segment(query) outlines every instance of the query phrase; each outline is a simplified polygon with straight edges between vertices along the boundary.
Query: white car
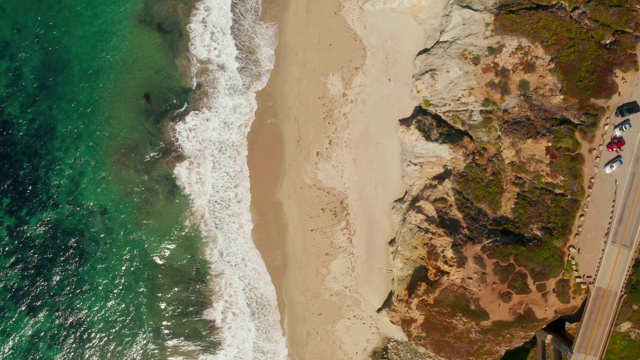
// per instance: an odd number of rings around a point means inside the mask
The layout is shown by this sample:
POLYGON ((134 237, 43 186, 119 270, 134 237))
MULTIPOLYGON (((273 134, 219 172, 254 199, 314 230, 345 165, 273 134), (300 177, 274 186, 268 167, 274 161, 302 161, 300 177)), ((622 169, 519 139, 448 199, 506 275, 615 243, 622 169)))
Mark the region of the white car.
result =
POLYGON ((623 163, 622 157, 623 156, 619 155, 614 158, 605 164, 604 169, 605 173, 611 173, 620 167, 623 163))
POLYGON ((615 126, 613 131, 614 131, 615 136, 621 136, 621 135, 632 127, 632 125, 629 119, 627 119, 615 126))

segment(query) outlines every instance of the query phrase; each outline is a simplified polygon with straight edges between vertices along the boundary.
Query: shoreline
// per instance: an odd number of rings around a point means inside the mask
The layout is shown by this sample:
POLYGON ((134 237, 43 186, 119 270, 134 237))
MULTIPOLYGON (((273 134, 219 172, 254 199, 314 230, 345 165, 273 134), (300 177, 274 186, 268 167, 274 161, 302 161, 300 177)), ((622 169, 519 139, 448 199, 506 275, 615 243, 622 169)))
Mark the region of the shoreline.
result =
POLYGON ((387 9, 365 11, 354 1, 342 3, 336 0, 319 3, 306 0, 282 5, 270 0, 263 4, 263 20, 278 23, 278 43, 275 66, 266 88, 258 93, 258 109, 249 137, 249 161, 252 195, 253 234, 254 242, 262 255, 276 290, 283 328, 291 359, 342 358, 365 358, 387 336, 404 337, 402 331, 390 323, 385 313, 376 312, 391 290, 391 256, 387 243, 393 238, 396 226, 392 221, 392 204, 405 190, 402 175, 400 140, 397 134, 398 120, 409 115, 418 102, 410 97, 414 57, 422 48, 424 40, 423 29, 408 15, 387 9))
MULTIPOLYGON (((264 261, 275 289, 282 330, 286 337, 285 300, 283 296, 284 279, 288 263, 285 242, 285 219, 281 201, 277 196, 277 192, 281 185, 284 162, 284 144, 282 127, 278 119, 276 84, 280 76, 280 68, 278 60, 280 45, 275 48, 276 61, 270 75, 267 85, 255 94, 258 105, 252 125, 247 137, 248 145, 248 165, 250 174, 251 206, 253 225, 252 235, 254 242, 264 261)), ((265 0, 262 4, 261 22, 276 23, 278 27, 278 40, 280 36, 280 24, 282 20, 284 10, 288 5, 288 0, 281 1, 265 0)))

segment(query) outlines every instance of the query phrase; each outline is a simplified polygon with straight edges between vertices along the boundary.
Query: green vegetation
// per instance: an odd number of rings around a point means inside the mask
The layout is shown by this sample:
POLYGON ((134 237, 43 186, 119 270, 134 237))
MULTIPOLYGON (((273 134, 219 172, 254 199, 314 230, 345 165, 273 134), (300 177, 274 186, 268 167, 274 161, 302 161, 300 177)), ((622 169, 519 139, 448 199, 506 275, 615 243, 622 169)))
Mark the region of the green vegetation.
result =
POLYGON ((535 62, 528 60, 524 63, 523 67, 523 71, 527 74, 530 74, 535 72, 536 70, 536 66, 535 62))
POLYGON ((613 78, 613 68, 619 68, 626 72, 636 67, 637 61, 633 52, 638 38, 632 33, 620 30, 628 26, 636 27, 638 14, 631 1, 609 6, 603 0, 587 6, 588 15, 592 17, 592 21, 580 21, 572 17, 566 8, 550 9, 543 11, 533 10, 541 1, 531 2, 524 0, 505 0, 503 4, 503 10, 496 16, 495 25, 497 34, 512 34, 525 36, 539 43, 555 60, 555 70, 562 83, 565 94, 585 104, 592 98, 608 98, 617 92, 617 86, 613 78), (589 23, 595 24, 589 27, 589 23))
POLYGON ((534 311, 527 305, 524 309, 522 313, 517 315, 515 319, 511 321, 494 321, 491 327, 487 329, 488 334, 493 332, 502 333, 507 330, 513 328, 524 329, 533 333, 535 330, 540 328, 539 320, 536 316, 534 311))
POLYGON ((502 302, 507 304, 510 303, 511 303, 513 297, 513 293, 509 291, 499 292, 499 297, 502 302))
POLYGON ((458 187, 470 200, 477 204, 486 206, 492 212, 499 212, 502 204, 502 198, 504 190, 501 173, 497 166, 489 167, 488 171, 482 168, 477 164, 472 162, 466 165, 458 180, 458 187))
POLYGON ((481 62, 481 56, 477 54, 471 58, 472 65, 473 64, 475 66, 479 65, 481 62))
POLYGON ((584 139, 589 142, 593 142, 595 137, 595 133, 599 126, 600 120, 606 109, 600 106, 590 103, 588 104, 583 104, 581 108, 583 115, 587 121, 587 122, 578 128, 578 132, 582 137, 584 139))
POLYGON ((536 283, 535 286, 536 291, 540 293, 545 293, 543 292, 547 291, 547 287, 546 283, 542 282, 538 283, 536 283))
POLYGON ((491 319, 488 312, 480 306, 479 301, 475 298, 471 299, 463 292, 451 287, 448 287, 443 289, 435 300, 436 303, 439 303, 446 308, 450 308, 453 312, 461 315, 477 323, 491 319))
POLYGON ((487 54, 490 56, 495 56, 501 53, 501 49, 492 46, 488 46, 487 49, 487 54))
POLYGON ((577 264, 575 265, 571 264, 571 262, 569 261, 567 261, 562 276, 564 279, 568 279, 572 278, 574 270, 575 271, 577 271, 577 264))
POLYGON ((500 283, 507 284, 507 287, 514 293, 520 295, 528 294, 532 291, 528 283, 528 274, 519 269, 518 271, 513 263, 509 263, 506 265, 502 265, 496 261, 493 266, 493 273, 497 276, 500 283))
POLYGON ((633 305, 640 305, 640 262, 636 262, 633 267, 633 271, 630 277, 629 282, 627 286, 628 287, 627 292, 626 301, 633 305))
POLYGON ((432 201, 432 205, 437 208, 441 208, 445 207, 449 205, 449 201, 447 198, 443 197, 438 197, 432 201))
POLYGON ((525 79, 521 79, 518 84, 518 90, 521 94, 525 95, 531 91, 530 87, 530 83, 529 81, 525 79))
MULTIPOLYGON (((640 327, 640 310, 637 305, 640 305, 640 261, 634 263, 633 269, 625 289, 626 294, 623 298, 623 301, 616 320, 616 325, 626 322, 630 322, 632 331, 637 331, 640 327)), ((607 348, 604 359, 640 359, 640 344, 627 332, 621 332, 614 330, 607 348)))
POLYGON ((568 279, 558 279, 555 284, 556 296, 558 300, 562 303, 566 304, 570 303, 571 299, 571 297, 570 293, 571 289, 570 280, 568 279))
POLYGON ((632 1, 594 1, 587 6, 590 17, 601 24, 605 24, 613 30, 626 31, 624 30, 639 32, 640 30, 640 24, 637 11, 634 11, 629 7, 638 2, 632 1))
POLYGON ((516 294, 521 295, 525 295, 531 293, 532 291, 528 283, 528 273, 518 270, 511 278, 507 284, 508 288, 516 294))
POLYGON ((611 337, 603 360, 635 360, 640 359, 640 342, 634 339, 630 334, 626 333, 614 332, 611 337))
POLYGON ((499 93, 502 97, 510 95, 511 93, 510 81, 511 69, 507 68, 504 66, 499 66, 494 61, 494 74, 497 78, 497 81, 494 79, 489 80, 486 84, 487 88, 495 92, 499 93))
POLYGON ((630 321, 636 329, 640 329, 640 307, 639 309, 640 301, 640 261, 635 261, 633 269, 625 289, 626 295, 623 300, 617 320, 618 324, 626 321, 630 321))
POLYGON ((495 101, 490 98, 485 98, 483 101, 482 106, 486 108, 490 108, 495 109, 499 107, 495 101))
POLYGON ((423 103, 423 107, 426 109, 427 108, 431 105, 431 101, 427 99, 424 99, 423 103))
POLYGON ((502 284, 506 284, 512 276, 516 272, 516 268, 514 264, 510 262, 506 265, 501 265, 497 260, 493 265, 493 270, 494 274, 498 277, 498 279, 502 284))
POLYGON ((490 258, 494 258, 507 263, 511 258, 519 266, 525 269, 535 282, 545 281, 559 275, 562 271, 564 266, 561 249, 548 242, 539 241, 528 245, 514 244, 484 245, 481 250, 486 253, 490 258))
POLYGON ((464 254, 460 245, 456 243, 454 243, 451 248, 453 253, 456 258, 456 264, 459 268, 463 268, 466 264, 468 260, 468 259, 464 254))
POLYGON ((575 128, 566 126, 555 130, 551 140, 552 146, 546 150, 551 159, 550 165, 550 169, 553 173, 563 177, 565 181, 555 190, 562 192, 569 196, 582 200, 584 193, 582 168, 584 164, 584 158, 582 154, 578 152, 580 149, 580 143, 577 139, 575 133, 575 128))
POLYGON ((475 254, 473 257, 473 261, 476 266, 483 270, 486 270, 486 263, 483 257, 479 254, 475 254))
MULTIPOLYGON (((512 231, 523 234, 531 234, 533 230, 539 231, 546 242, 553 243, 557 247, 561 247, 570 233, 574 218, 580 204, 579 200, 569 197, 565 194, 560 192, 555 192, 549 189, 530 185, 529 189, 519 192, 513 208, 513 218, 514 222, 507 225, 507 228, 512 231)), ((560 270, 565 266, 562 263, 560 270)))

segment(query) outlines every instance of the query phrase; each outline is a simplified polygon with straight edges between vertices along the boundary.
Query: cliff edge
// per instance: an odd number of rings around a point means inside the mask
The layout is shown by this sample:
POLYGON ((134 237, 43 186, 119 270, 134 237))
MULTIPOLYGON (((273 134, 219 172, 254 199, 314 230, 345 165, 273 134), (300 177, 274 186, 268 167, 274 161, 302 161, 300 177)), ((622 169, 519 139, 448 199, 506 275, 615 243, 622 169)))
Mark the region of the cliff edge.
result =
POLYGON ((605 5, 576 1, 574 5, 551 1, 485 1, 443 0, 418 3, 399 1, 368 1, 369 8, 392 7, 411 13, 426 31, 426 47, 416 55, 412 94, 423 101, 408 118, 400 120, 404 179, 407 186, 405 195, 397 200, 392 210, 398 229, 389 245, 393 260, 394 285, 386 305, 392 320, 401 326, 411 343, 448 359, 497 359, 510 349, 528 342, 536 329, 558 317, 576 311, 586 296, 586 285, 581 278, 568 241, 580 208, 588 198, 591 185, 584 180, 585 156, 596 151, 591 145, 604 110, 593 98, 607 98, 617 91, 612 70, 637 71, 636 28, 627 29, 602 14, 618 11, 605 5), (555 37, 542 36, 535 24, 552 29, 561 34, 555 37), (572 48, 586 49, 580 65, 572 48), (598 66, 601 57, 605 63, 596 70, 583 69, 590 61, 598 66), (570 33, 576 34, 559 45, 556 40, 570 33), (582 38, 582 32, 594 32, 596 36, 582 38), (524 17, 536 22, 527 25, 524 17))

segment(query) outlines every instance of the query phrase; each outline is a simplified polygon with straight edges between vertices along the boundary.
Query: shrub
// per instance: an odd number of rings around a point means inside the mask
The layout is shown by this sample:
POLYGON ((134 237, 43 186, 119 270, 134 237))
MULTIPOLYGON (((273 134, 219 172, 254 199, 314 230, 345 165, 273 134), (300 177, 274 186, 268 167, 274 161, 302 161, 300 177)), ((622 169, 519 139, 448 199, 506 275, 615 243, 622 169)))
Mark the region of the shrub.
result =
POLYGON ((523 71, 527 74, 528 74, 532 73, 536 71, 536 64, 533 62, 529 60, 528 60, 524 63, 523 67, 523 71))
POLYGON ((471 58, 472 65, 473 64, 475 66, 479 65, 481 62, 481 56, 477 54, 471 58))
POLYGON ((530 83, 529 81, 525 79, 521 79, 518 84, 518 89, 520 93, 524 95, 530 92, 530 83))
POLYGON ((500 292, 499 297, 502 302, 507 304, 510 303, 511 303, 513 297, 513 293, 509 291, 503 291, 505 292, 500 292))
POLYGON ((485 205, 490 210, 497 213, 501 207, 503 194, 504 190, 501 173, 499 169, 495 169, 492 173, 487 173, 485 169, 481 168, 478 164, 472 163, 468 163, 465 167, 458 180, 458 187, 470 200, 477 204, 485 205))
POLYGON ((491 259, 497 259, 503 262, 513 260, 515 264, 526 270, 535 282, 545 281, 557 276, 563 271, 564 265, 561 249, 557 247, 550 241, 539 241, 532 244, 506 244, 486 245, 482 247, 482 251, 491 259))
POLYGON ((479 254, 475 254, 473 257, 473 261, 476 266, 483 270, 486 270, 486 263, 483 257, 479 254))
POLYGON ((516 268, 514 264, 510 262, 506 265, 502 265, 497 260, 493 265, 493 273, 497 276, 499 281, 503 284, 507 284, 512 276, 516 272, 516 268))
POLYGON ((509 289, 513 291, 516 294, 521 295, 525 295, 531 293, 532 291, 528 283, 528 273, 518 270, 511 278, 507 285, 509 289))
POLYGON ((438 197, 432 201, 432 205, 437 208, 442 208, 447 206, 448 204, 449 206, 449 201, 447 198, 443 197, 438 197))
POLYGON ((640 343, 628 333, 620 333, 614 332, 611 337, 604 356, 604 360, 612 360, 635 359, 640 359, 640 343))
MULTIPOLYGON (((507 7, 495 17, 495 26, 497 34, 512 34, 525 36, 541 45, 555 60, 555 70, 562 83, 565 94, 573 98, 581 100, 586 104, 592 98, 609 98, 619 90, 613 78, 613 68, 631 69, 638 63, 634 52, 637 41, 636 36, 622 31, 615 31, 605 25, 599 25, 597 21, 589 22, 581 22, 574 19, 566 9, 536 11, 534 3, 524 3, 517 6, 507 7), (614 38, 613 46, 604 46, 609 38, 614 38), (594 26, 586 25, 593 22, 594 26)), ((633 7, 629 6, 618 10, 633 15, 637 13, 633 7)), ((595 11, 591 16, 599 16, 595 11)))
POLYGON ((558 279, 555 284, 556 296, 560 302, 566 304, 570 303, 571 299, 570 292, 571 288, 569 279, 558 279))
POLYGON ((450 286, 443 289, 436 298, 434 302, 434 306, 449 308, 453 310, 454 312, 463 316, 470 320, 477 322, 477 323, 491 319, 488 313, 484 308, 482 308, 477 298, 469 298, 467 294, 453 287, 450 286))
POLYGON ((634 305, 640 305, 640 262, 635 262, 633 268, 628 285, 627 296, 627 301, 634 305))

